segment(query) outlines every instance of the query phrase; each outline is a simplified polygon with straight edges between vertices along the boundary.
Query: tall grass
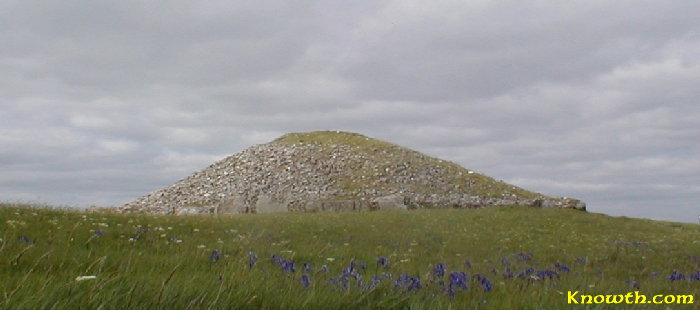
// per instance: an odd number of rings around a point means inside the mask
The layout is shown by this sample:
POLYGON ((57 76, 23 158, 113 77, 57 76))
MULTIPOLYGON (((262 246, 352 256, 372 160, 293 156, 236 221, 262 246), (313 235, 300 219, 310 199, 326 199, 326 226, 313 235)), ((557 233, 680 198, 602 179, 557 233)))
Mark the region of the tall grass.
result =
POLYGON ((470 210, 418 210, 406 212, 330 213, 296 213, 230 216, 160 216, 89 213, 21 206, 3 205, 0 213, 0 309, 406 309, 541 309, 567 308, 567 291, 579 291, 586 294, 622 294, 639 289, 642 294, 692 294, 699 298, 700 280, 690 280, 691 275, 700 271, 700 227, 696 225, 613 217, 576 211, 511 207, 470 210), (462 271, 468 274, 468 289, 449 290, 450 272, 462 271), (411 287, 400 280, 402 276, 420 280, 421 288, 411 287), (445 264, 446 274, 440 277, 433 272, 437 263, 445 264), (674 272, 685 274, 686 280, 670 281, 669 277, 674 272), (294 263, 295 271, 286 270, 279 260, 294 263), (377 263, 377 257, 387 258, 389 265, 386 269, 377 263), (493 286, 489 291, 477 275, 487 278, 493 286), (259 258, 251 268, 249 252, 259 258), (310 281, 308 288, 301 279, 305 273, 310 281), (218 260, 211 259, 214 250, 221 254, 218 260), (304 262, 313 267, 304 272, 304 262), (84 280, 80 276, 96 276, 84 280))

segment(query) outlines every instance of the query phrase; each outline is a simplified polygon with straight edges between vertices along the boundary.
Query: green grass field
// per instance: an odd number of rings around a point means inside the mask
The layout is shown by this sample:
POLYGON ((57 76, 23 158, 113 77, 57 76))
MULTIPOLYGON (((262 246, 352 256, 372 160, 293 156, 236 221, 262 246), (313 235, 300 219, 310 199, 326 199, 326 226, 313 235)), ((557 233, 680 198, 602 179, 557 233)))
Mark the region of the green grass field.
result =
POLYGON ((0 309, 424 309, 567 309, 568 291, 578 291, 582 294, 626 294, 639 288, 639 294, 694 295, 694 305, 620 305, 588 304, 580 308, 698 308, 700 294, 700 225, 612 217, 579 211, 509 207, 468 210, 420 210, 397 212, 382 211, 362 213, 294 213, 226 216, 164 216, 91 213, 3 204, 0 212, 0 309), (387 259, 388 265, 383 267, 377 258, 387 259))

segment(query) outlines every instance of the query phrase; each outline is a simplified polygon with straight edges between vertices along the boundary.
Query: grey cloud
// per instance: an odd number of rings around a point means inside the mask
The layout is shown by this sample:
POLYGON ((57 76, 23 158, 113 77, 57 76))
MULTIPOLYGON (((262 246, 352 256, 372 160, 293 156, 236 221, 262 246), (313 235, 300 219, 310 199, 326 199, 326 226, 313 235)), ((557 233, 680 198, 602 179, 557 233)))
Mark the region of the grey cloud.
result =
POLYGON ((120 204, 170 183, 250 145, 267 142, 286 132, 328 129, 359 132, 457 162, 469 168, 546 194, 579 197, 589 202, 590 210, 614 214, 695 222, 700 189, 698 160, 700 128, 697 82, 700 78, 700 24, 695 14, 700 8, 696 1, 536 2, 473 2, 377 1, 363 3, 335 1, 246 2, 100 2, 42 3, 31 1, 12 1, 0 3, 0 149, 0 200, 37 199, 56 204, 120 204))

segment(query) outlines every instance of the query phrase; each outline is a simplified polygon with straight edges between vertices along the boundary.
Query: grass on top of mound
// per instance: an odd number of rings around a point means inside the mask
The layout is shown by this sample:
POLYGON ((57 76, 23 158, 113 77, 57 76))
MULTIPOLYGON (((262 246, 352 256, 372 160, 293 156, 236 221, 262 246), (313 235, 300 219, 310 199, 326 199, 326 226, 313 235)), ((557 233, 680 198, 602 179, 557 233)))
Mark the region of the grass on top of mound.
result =
MULTIPOLYGON (((311 144, 328 147, 311 156, 329 157, 334 145, 343 145, 352 147, 354 152, 366 156, 372 160, 343 162, 349 173, 339 178, 338 182, 344 190, 353 192, 365 189, 368 183, 372 184, 371 188, 380 188, 384 189, 397 187, 398 184, 383 182, 369 182, 367 178, 372 179, 386 171, 391 171, 406 164, 412 169, 419 171, 433 167, 438 170, 455 185, 454 192, 459 193, 467 192, 475 196, 501 198, 514 194, 521 198, 535 198, 543 195, 514 186, 494 179, 490 177, 467 169, 455 163, 428 156, 419 152, 390 143, 355 133, 336 131, 317 131, 301 133, 288 133, 272 142, 285 145, 302 144, 311 144)), ((419 192, 429 192, 429 189, 421 188, 414 188, 419 192)))

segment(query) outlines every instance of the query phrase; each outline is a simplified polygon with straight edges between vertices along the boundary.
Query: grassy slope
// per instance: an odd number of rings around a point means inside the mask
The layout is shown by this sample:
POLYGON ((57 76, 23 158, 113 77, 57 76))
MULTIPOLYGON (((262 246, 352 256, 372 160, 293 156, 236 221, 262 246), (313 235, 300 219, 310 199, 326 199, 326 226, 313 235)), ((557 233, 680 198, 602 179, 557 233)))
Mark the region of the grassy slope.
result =
POLYGON ((513 208, 492 208, 472 210, 420 210, 404 212, 268 214, 224 217, 195 216, 191 217, 94 214, 3 205, 0 209, 0 279, 0 308, 7 309, 181 309, 284 308, 289 309, 408 308, 461 309, 482 306, 489 309, 550 309, 566 307, 567 290, 579 290, 585 294, 623 294, 633 290, 626 280, 638 280, 643 294, 693 294, 699 299, 700 281, 668 281, 668 275, 674 270, 688 274, 700 270, 700 227, 694 225, 621 218, 568 210, 513 208), (352 259, 366 262, 368 269, 362 272, 364 284, 379 270, 375 261, 377 256, 388 257, 393 280, 402 272, 421 277, 423 288, 412 292, 394 288, 391 280, 384 280, 374 291, 359 290, 353 280, 348 291, 327 283, 329 278, 338 276, 352 259), (437 262, 445 263, 448 271, 463 270, 471 276, 469 291, 461 291, 450 299, 431 278, 431 270, 437 262), (503 257, 515 273, 527 268, 552 269, 557 261, 571 268, 570 272, 560 271, 560 279, 537 281, 503 277, 503 257), (295 262, 297 271, 287 274, 269 260, 273 253, 295 262), (311 289, 304 289, 299 280, 304 261, 313 265, 311 289), (485 292, 474 278, 474 274, 483 274, 493 281, 493 291, 485 292), (248 268, 248 250, 260 257, 255 268, 248 268), (221 250, 223 257, 216 264, 208 260, 213 249, 221 250), (530 262, 519 262, 513 255, 521 252, 533 254, 530 262), (96 279, 76 282, 75 277, 95 274, 96 279), (95 229, 105 230, 103 237, 92 234, 95 229), (31 242, 19 241, 21 234, 31 238, 31 242), (139 227, 151 230, 140 235, 136 233, 139 227), (329 274, 320 270, 323 264, 329 265, 329 274), (183 240, 180 244, 168 241, 173 237, 183 240), (465 259, 473 263, 470 269, 464 265, 465 259))

